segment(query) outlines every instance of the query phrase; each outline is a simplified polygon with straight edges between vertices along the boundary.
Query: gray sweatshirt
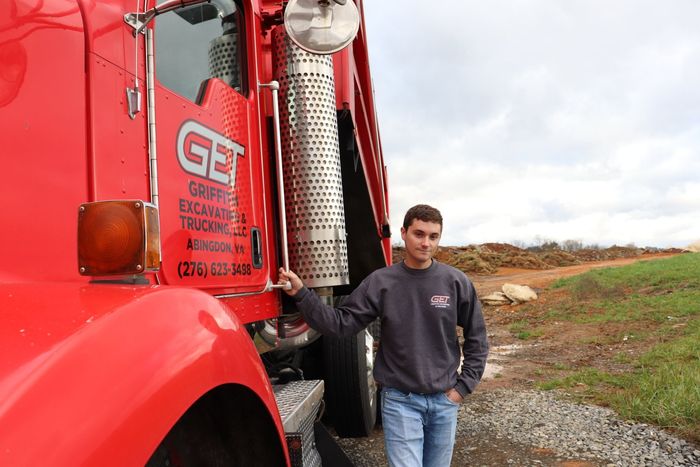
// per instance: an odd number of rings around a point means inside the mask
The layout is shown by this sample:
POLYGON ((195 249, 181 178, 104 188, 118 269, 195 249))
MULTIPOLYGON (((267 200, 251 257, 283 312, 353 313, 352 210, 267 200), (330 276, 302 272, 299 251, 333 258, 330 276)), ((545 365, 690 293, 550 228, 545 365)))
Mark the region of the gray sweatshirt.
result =
POLYGON ((381 320, 381 339, 374 370, 374 379, 382 385, 409 392, 433 393, 455 388, 463 397, 474 390, 483 373, 488 352, 488 345, 481 307, 472 284, 461 271, 433 260, 431 267, 424 269, 411 269, 402 262, 373 272, 358 286, 340 307, 334 308, 324 304, 317 295, 304 288, 293 297, 308 324, 322 333, 337 336, 349 336, 357 333, 379 316, 381 320), (457 325, 463 328, 464 337, 462 370, 457 373, 460 363, 460 351, 456 329, 457 325))

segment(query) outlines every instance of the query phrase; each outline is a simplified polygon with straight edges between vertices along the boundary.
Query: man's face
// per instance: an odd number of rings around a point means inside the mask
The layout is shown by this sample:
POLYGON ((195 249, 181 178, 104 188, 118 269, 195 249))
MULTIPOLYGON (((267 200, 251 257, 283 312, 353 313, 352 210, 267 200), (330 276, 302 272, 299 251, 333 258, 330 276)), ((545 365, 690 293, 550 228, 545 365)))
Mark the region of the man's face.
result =
POLYGON ((430 265, 432 257, 437 250, 438 245, 441 233, 441 225, 433 222, 427 222, 416 219, 414 219, 407 229, 401 228, 401 233, 402 239, 405 243, 406 255, 406 263, 409 267, 418 268, 424 268, 430 265))

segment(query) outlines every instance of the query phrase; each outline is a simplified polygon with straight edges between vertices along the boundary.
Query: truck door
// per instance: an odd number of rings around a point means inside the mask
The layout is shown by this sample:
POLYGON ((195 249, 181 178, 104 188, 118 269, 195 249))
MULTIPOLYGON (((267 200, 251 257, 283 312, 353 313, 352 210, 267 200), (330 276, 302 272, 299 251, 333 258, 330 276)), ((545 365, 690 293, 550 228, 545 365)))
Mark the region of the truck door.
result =
POLYGON ((158 158, 162 245, 163 253, 162 278, 169 284, 178 284, 217 289, 214 293, 262 291, 267 283, 269 272, 263 246, 267 240, 264 231, 265 209, 259 129, 253 123, 258 121, 249 82, 246 52, 246 13, 239 2, 232 0, 214 0, 209 3, 179 9, 157 16, 154 27, 155 73, 156 143, 158 158))

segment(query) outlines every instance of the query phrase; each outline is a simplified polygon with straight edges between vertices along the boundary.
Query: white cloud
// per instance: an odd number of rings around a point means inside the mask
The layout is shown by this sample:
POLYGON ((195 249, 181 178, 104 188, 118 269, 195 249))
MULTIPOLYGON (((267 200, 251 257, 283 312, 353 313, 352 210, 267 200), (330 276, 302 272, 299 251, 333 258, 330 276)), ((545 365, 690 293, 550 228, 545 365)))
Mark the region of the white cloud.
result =
POLYGON ((496 0, 489 2, 446 0, 437 5, 411 0, 403 2, 366 2, 365 7, 369 47, 386 162, 389 169, 391 214, 396 239, 404 211, 413 204, 426 202, 442 209, 446 224, 443 244, 522 240, 531 241, 537 236, 558 240, 580 239, 587 243, 685 246, 700 237, 700 66, 700 31, 695 23, 700 14, 700 3, 693 0, 635 1, 570 0, 561 3, 542 0, 496 0))

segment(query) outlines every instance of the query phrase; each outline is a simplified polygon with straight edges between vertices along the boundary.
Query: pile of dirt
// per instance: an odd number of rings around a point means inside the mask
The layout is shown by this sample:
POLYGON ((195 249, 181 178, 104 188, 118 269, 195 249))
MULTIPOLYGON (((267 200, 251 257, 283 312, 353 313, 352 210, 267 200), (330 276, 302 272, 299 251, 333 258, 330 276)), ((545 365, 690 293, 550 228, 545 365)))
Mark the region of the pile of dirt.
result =
POLYGON ((645 249, 625 247, 613 246, 605 249, 596 249, 586 248, 576 251, 576 255, 584 261, 603 261, 621 258, 627 258, 640 256, 645 250, 645 249))
POLYGON ((487 249, 483 249, 478 246, 468 246, 466 247, 449 247, 441 248, 436 256, 437 260, 453 266, 463 271, 471 271, 480 274, 494 274, 499 266, 499 255, 494 253, 487 249))
MULTIPOLYGON (((633 258, 648 254, 669 253, 681 253, 686 251, 674 248, 668 249, 627 247, 615 246, 602 249, 592 248, 586 248, 569 252, 558 248, 548 249, 523 249, 507 243, 486 243, 479 245, 472 245, 457 247, 451 246, 441 247, 436 255, 438 261, 451 265, 467 273, 483 275, 493 274, 501 267, 538 270, 543 270, 566 266, 571 266, 594 261, 605 261, 623 258, 633 258)), ((404 248, 399 246, 393 246, 393 259, 394 263, 401 261, 404 256, 404 248)))
POLYGON ((555 267, 570 266, 581 264, 584 260, 580 259, 577 255, 561 250, 551 250, 540 253, 542 259, 545 263, 555 267))

